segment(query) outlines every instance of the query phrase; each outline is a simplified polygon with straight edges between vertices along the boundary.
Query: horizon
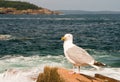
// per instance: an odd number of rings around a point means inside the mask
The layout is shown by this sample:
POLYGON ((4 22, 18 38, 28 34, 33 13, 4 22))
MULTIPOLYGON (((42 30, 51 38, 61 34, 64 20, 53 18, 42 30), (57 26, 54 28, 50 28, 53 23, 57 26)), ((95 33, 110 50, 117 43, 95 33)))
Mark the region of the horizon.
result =
POLYGON ((95 10, 61 10, 64 11, 81 11, 85 12, 83 11, 94 12, 120 12, 120 10, 118 11, 106 10, 97 10, 99 11, 95 10))

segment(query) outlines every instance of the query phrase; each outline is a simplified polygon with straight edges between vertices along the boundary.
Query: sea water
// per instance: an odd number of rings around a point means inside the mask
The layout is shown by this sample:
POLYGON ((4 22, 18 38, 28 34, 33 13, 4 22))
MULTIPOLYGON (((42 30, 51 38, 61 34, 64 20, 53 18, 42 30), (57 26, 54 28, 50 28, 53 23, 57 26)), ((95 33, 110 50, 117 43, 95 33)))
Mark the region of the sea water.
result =
MULTIPOLYGON (((120 15, 105 15, 101 14, 103 15, 0 15, 0 34, 3 35, 8 35, 12 36, 6 39, 1 39, 0 42, 0 71, 1 73, 5 72, 5 70, 9 69, 13 69, 15 68, 23 70, 26 69, 38 68, 40 72, 42 72, 45 65, 46 66, 54 66, 63 67, 68 69, 72 69, 72 65, 68 62, 64 56, 63 49, 63 41, 60 40, 63 35, 67 33, 69 33, 73 34, 74 38, 74 43, 88 51, 88 53, 92 56, 98 61, 105 63, 108 66, 104 67, 108 70, 112 70, 112 72, 118 76, 119 75, 120 75, 119 71, 120 71, 119 66, 120 68, 120 15), (116 72, 117 69, 117 74, 116 72)), ((83 71, 89 69, 89 67, 82 67, 83 71)))

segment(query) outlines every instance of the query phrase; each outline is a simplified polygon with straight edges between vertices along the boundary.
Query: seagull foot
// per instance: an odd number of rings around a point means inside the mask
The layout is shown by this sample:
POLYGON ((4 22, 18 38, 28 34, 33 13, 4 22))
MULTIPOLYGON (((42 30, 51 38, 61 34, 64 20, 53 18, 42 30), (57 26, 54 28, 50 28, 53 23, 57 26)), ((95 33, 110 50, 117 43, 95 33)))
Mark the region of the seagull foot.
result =
POLYGON ((78 74, 82 74, 79 72, 75 73, 78 74))
POLYGON ((76 72, 72 71, 70 71, 69 74, 76 74, 76 72))

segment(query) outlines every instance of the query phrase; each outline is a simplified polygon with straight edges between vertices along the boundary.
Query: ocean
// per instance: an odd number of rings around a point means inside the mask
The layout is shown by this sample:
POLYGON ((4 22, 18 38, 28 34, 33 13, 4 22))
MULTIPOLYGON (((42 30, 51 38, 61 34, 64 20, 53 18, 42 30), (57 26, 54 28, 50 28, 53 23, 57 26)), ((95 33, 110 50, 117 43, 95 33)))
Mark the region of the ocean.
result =
MULTIPOLYGON (((5 39, 1 39, 0 42, 0 71, 1 73, 5 71, 7 69, 15 68, 24 69, 28 69, 36 67, 38 67, 42 70, 45 66, 55 66, 64 67, 70 69, 72 68, 72 65, 68 62, 64 56, 63 49, 63 41, 60 40, 63 35, 67 33, 69 33, 73 34, 74 38, 74 43, 88 51, 88 53, 96 59, 96 60, 104 63, 108 65, 104 68, 120 68, 120 15, 118 14, 111 14, 103 15, 105 14, 100 14, 94 15, 96 14, 76 15, 69 14, 65 15, 0 15, 0 35, 9 35, 10 37, 5 39)), ((84 67, 81 69, 87 69, 90 67, 84 67)))

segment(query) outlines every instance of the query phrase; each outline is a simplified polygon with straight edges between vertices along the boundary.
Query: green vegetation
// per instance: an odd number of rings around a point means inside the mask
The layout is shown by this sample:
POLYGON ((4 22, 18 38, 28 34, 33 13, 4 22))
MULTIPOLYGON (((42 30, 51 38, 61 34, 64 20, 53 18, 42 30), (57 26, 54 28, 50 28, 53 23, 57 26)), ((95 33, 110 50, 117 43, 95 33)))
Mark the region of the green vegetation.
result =
POLYGON ((16 1, 12 1, 0 0, 0 7, 2 7, 9 8, 7 7, 16 8, 17 10, 21 10, 32 9, 39 9, 41 8, 33 4, 26 2, 16 1))
POLYGON ((49 67, 45 67, 44 69, 44 73, 41 73, 38 77, 37 81, 35 82, 65 82, 60 76, 57 71, 58 68, 54 67, 54 68, 49 67))

